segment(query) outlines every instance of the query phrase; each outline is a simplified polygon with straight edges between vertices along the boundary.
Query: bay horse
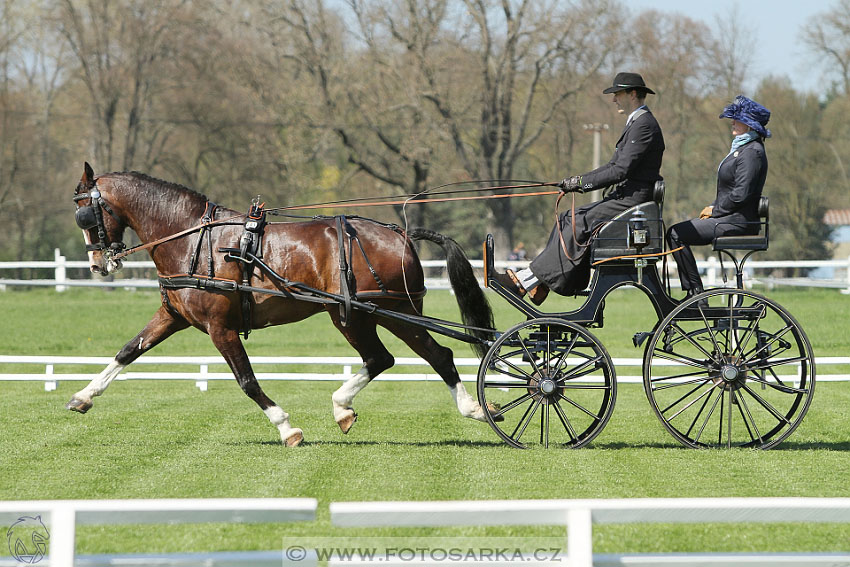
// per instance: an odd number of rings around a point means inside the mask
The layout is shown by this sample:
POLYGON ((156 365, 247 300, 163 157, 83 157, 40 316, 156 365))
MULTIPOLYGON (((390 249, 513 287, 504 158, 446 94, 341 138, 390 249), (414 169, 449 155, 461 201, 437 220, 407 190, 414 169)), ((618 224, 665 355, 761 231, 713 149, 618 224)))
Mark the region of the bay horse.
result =
MULTIPOLYGON (((122 369, 175 332, 192 326, 206 333, 226 361, 243 391, 255 402, 278 429, 284 446, 296 446, 304 439, 302 430, 291 425, 289 415, 265 394, 256 379, 240 337, 245 328, 242 294, 248 293, 250 329, 297 322, 323 310, 363 360, 363 367, 332 394, 333 416, 344 434, 348 432, 357 418, 352 406, 354 397, 375 377, 394 364, 394 359, 376 333, 377 324, 388 329, 434 368, 446 383, 461 416, 487 421, 482 409, 464 388, 453 362, 452 350, 437 343, 424 328, 359 310, 352 310, 344 321, 339 303, 315 303, 279 295, 231 290, 212 286, 207 289, 161 287, 162 304, 149 323, 115 355, 114 360, 84 388, 73 395, 65 407, 83 414, 91 408, 93 397, 101 395, 122 369)), ((238 247, 245 230, 245 214, 212 205, 206 197, 185 187, 134 172, 110 173, 96 177, 88 162, 75 192, 77 225, 83 230, 91 272, 105 276, 121 268, 122 235, 129 226, 148 250, 160 277, 191 273, 205 275, 197 281, 243 281, 242 261, 228 261, 220 249, 238 247)), ((423 270, 411 240, 425 239, 442 246, 447 256, 447 265, 463 321, 474 328, 471 333, 484 339, 492 338, 493 319, 491 309, 461 248, 451 239, 426 229, 403 230, 371 220, 352 217, 345 222, 350 240, 356 234, 357 247, 348 242, 355 297, 365 296, 379 307, 407 314, 421 313, 425 290, 423 270)), ((341 294, 340 263, 341 238, 334 218, 319 218, 303 221, 266 224, 260 255, 270 268, 290 282, 298 282, 321 292, 341 294)), ((268 274, 254 273, 251 287, 279 292, 287 289, 287 284, 268 274)), ((477 343, 479 357, 484 343, 477 343)))

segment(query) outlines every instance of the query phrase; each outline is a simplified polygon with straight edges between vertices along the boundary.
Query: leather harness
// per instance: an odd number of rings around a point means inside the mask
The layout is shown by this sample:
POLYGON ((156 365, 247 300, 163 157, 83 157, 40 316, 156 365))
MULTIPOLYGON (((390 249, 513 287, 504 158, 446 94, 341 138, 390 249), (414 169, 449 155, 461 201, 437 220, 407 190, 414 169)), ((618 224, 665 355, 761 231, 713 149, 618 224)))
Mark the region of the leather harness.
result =
MULTIPOLYGON (((349 219, 362 217, 339 215, 334 217, 339 254, 340 294, 333 294, 314 289, 298 282, 292 282, 276 272, 263 261, 262 247, 265 228, 267 224, 265 207, 255 199, 247 215, 238 248, 219 248, 218 252, 225 253, 225 261, 239 261, 242 267, 241 282, 215 277, 211 227, 202 226, 191 260, 188 273, 158 277, 163 299, 167 306, 172 309, 166 293, 170 289, 194 289, 227 292, 239 292, 241 296, 242 327, 241 332, 246 339, 251 331, 252 312, 254 304, 253 293, 263 293, 324 304, 339 303, 340 323, 345 327, 349 323, 353 304, 365 299, 388 297, 396 298, 423 297, 426 290, 412 293, 389 291, 367 256, 359 235, 349 219), (358 292, 352 265, 355 241, 378 289, 358 292), (283 284, 283 290, 273 290, 251 286, 255 268, 283 284), (206 275, 196 274, 198 260, 205 236, 207 241, 208 270, 206 275)), ((202 220, 204 226, 214 220, 217 207, 216 203, 208 202, 202 220)), ((401 233, 401 227, 367 219, 401 233)))

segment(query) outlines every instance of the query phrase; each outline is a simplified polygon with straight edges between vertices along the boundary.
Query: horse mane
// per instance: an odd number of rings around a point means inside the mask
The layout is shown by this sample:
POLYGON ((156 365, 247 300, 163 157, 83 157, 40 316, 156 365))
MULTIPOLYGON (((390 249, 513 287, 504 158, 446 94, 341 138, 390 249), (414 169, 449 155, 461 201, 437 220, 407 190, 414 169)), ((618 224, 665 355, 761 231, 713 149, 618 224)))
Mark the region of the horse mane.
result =
POLYGON ((155 184, 170 191, 176 192, 190 196, 205 202, 208 200, 207 196, 186 186, 173 182, 167 181, 153 177, 147 174, 136 171, 131 171, 127 172, 115 173, 112 175, 121 175, 128 176, 139 179, 147 184, 155 184))

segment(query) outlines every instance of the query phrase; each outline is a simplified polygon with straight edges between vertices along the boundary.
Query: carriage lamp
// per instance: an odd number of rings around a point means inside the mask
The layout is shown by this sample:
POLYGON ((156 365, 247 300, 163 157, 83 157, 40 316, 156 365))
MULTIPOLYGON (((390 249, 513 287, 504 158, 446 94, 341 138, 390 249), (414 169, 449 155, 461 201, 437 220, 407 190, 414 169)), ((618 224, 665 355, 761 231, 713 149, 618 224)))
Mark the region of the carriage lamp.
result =
POLYGON ((634 211, 628 222, 629 226, 629 232, 628 236, 629 242, 629 247, 636 248, 639 255, 642 249, 649 243, 649 232, 647 226, 646 214, 639 209, 634 211))
MULTIPOLYGON (((645 212, 637 208, 633 213, 628 222, 629 229, 628 236, 628 246, 636 249, 637 254, 641 254, 642 250, 649 242, 650 238, 646 218, 645 212)), ((634 261, 637 272, 637 283, 642 285, 643 268, 647 266, 647 260, 643 258, 635 258, 634 261)))

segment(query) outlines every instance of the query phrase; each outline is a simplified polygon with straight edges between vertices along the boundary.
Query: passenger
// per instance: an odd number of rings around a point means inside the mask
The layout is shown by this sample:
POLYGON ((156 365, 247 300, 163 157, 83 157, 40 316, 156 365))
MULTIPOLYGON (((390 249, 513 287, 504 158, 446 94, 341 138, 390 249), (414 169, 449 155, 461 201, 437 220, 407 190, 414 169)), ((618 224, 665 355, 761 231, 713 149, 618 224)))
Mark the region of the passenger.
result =
POLYGON ((565 178, 559 185, 562 192, 583 192, 610 187, 601 200, 575 209, 575 227, 572 223, 573 213, 569 211, 561 213, 544 249, 525 270, 494 274, 493 278, 521 297, 527 293, 534 304, 541 305, 550 289, 562 295, 573 295, 587 287, 590 275, 589 242, 599 227, 623 211, 635 205, 651 200, 655 182, 661 179, 660 168, 665 147, 662 132, 655 118, 645 104, 646 94, 654 94, 638 73, 622 72, 616 75, 612 86, 604 90, 602 94, 613 94, 613 101, 620 113, 628 115, 625 128, 617 143, 613 156, 608 163, 590 172, 565 178))
POLYGON ((731 122, 731 132, 734 137, 729 152, 718 167, 716 197, 713 203, 702 209, 699 218, 677 223, 668 230, 667 239, 671 249, 683 247, 680 251, 673 253, 678 269, 681 286, 687 297, 703 292, 702 283, 695 259, 689 245, 701 245, 710 244, 716 236, 759 234, 758 206, 767 174, 768 164, 764 147, 764 139, 771 136, 771 132, 766 128, 771 112, 758 103, 740 94, 734 102, 725 107, 719 118, 729 118, 731 122))

